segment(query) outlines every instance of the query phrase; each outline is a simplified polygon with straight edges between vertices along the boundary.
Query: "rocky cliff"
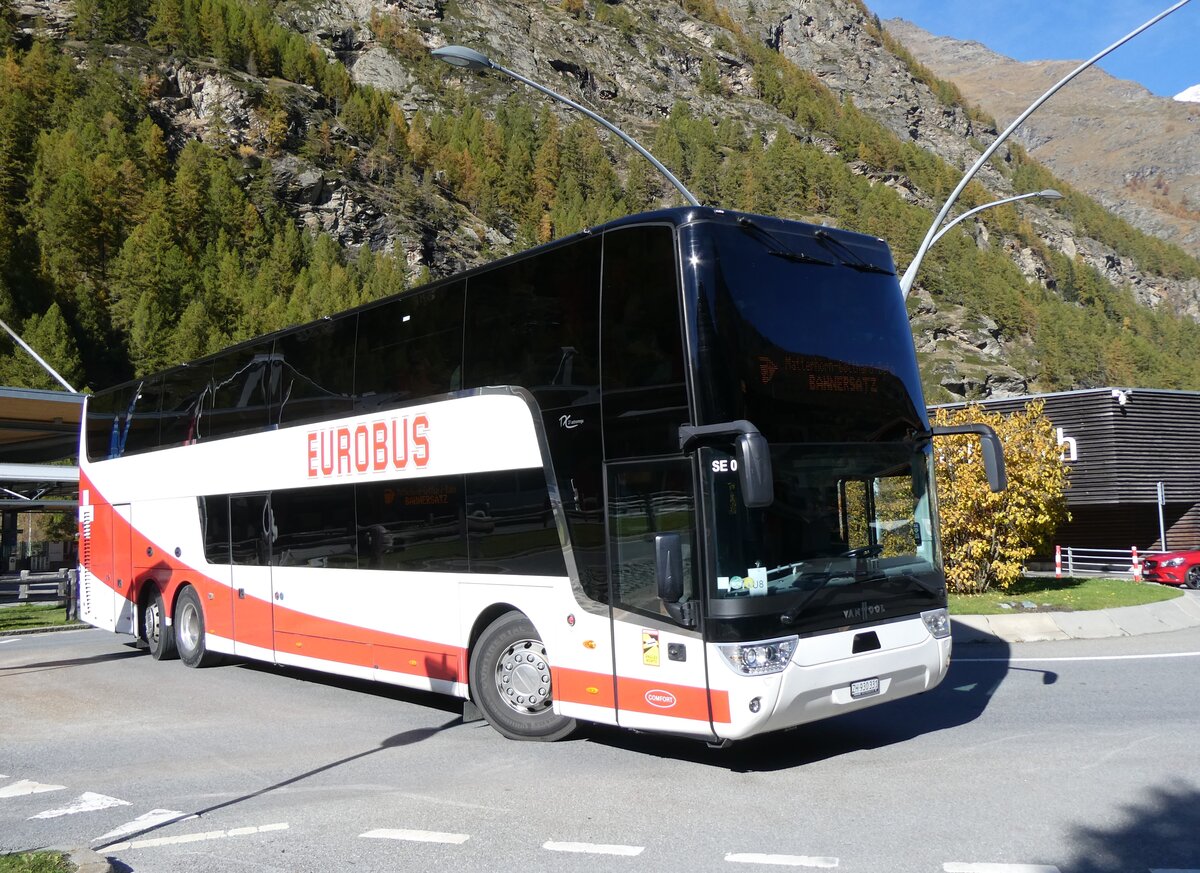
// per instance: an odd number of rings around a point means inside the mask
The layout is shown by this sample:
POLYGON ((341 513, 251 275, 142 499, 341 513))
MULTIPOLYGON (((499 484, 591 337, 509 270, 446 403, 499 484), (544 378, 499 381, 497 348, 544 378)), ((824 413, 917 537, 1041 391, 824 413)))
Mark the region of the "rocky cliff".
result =
MULTIPOLYGON (((998 67, 1002 60, 962 49, 953 65, 904 24, 890 23, 886 32, 868 8, 855 0, 529 0, 283 0, 273 7, 276 18, 346 66, 355 81, 390 93, 407 117, 482 104, 491 113, 520 86, 498 75, 461 75, 428 59, 428 50, 451 43, 471 45, 516 71, 588 105, 648 143, 679 101, 713 125, 734 118, 765 144, 782 134, 833 155, 840 147, 764 98, 755 76, 755 47, 766 47, 815 77, 837 99, 883 124, 901 143, 915 145, 944 161, 954 180, 998 131, 989 116, 960 104, 887 34, 894 31, 921 61, 960 80, 965 94, 978 93, 964 70, 998 67)), ((228 68, 212 60, 108 44, 104 50, 142 75, 174 148, 190 137, 236 149, 249 167, 269 156, 273 190, 301 227, 328 233, 345 246, 400 253, 414 273, 447 274, 520 247, 509 226, 485 222, 440 181, 418 215, 407 212, 395 191, 373 184, 368 174, 339 171, 337 164, 271 144, 300 141, 322 125, 345 154, 362 156, 369 148, 337 123, 337 108, 311 88, 228 68), (286 101, 288 131, 273 131, 263 97, 267 90, 286 101)), ((927 292, 919 281, 910 308, 932 398, 943 400, 1027 392, 1040 388, 1034 338, 1001 328, 993 318, 927 292)), ((1027 202, 1018 214, 1045 247, 1031 246, 1020 234, 976 222, 970 230, 978 247, 1006 253, 1026 279, 1052 296, 1057 290, 1047 251, 1094 269, 1117 288, 1129 288, 1140 305, 1200 319, 1200 278, 1169 278, 1082 231, 1052 208, 1027 202)), ((1157 234, 1189 245, 1197 242, 1190 175, 1166 169, 1167 154, 1181 154, 1194 134, 1194 110, 1181 109, 1172 129, 1160 123, 1163 115, 1128 117, 1161 133, 1115 191, 1096 189, 1096 197, 1157 234)), ((933 213, 946 193, 866 158, 849 162, 854 173, 933 213)), ((1047 119, 1024 132, 1027 148, 1056 162, 1085 164, 1092 176, 1103 175, 1102 164, 1055 145, 1070 139, 1047 119)), ((19 10, 25 30, 63 37, 69 32, 72 5, 58 0, 30 0, 19 10)), ((993 197, 1015 192, 1006 149, 978 177, 993 197)), ((1110 90, 1092 99, 1126 107, 1139 96, 1110 90)), ((916 241, 891 239, 902 268, 916 241)), ((983 109, 1003 119, 1001 103, 979 99, 983 109)), ((86 46, 64 43, 84 60, 86 46)), ((1095 141, 1096 150, 1115 150, 1113 142, 1095 141)), ((610 148, 615 160, 624 161, 619 143, 610 148)), ((989 82, 978 69, 981 92, 989 82)), ((1081 110, 1077 126, 1091 123, 1081 110)))

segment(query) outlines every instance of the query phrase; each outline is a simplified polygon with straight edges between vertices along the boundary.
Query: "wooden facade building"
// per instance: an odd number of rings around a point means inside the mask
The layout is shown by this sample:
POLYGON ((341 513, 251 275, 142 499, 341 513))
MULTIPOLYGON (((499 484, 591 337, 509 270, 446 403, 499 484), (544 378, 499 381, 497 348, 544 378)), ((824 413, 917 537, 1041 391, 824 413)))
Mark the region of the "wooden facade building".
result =
MULTIPOLYGON (((1061 526, 1054 540, 1065 547, 1162 549, 1158 501, 1160 482, 1164 494, 1163 519, 1168 549, 1200 549, 1200 392, 1112 387, 987 400, 976 404, 988 410, 1006 413, 1022 410, 1028 402, 1042 400, 1045 414, 1056 428, 1065 463, 1071 465, 1067 503, 1073 519, 1061 526)), ((960 408, 967 404, 949 404, 948 408, 960 408)))

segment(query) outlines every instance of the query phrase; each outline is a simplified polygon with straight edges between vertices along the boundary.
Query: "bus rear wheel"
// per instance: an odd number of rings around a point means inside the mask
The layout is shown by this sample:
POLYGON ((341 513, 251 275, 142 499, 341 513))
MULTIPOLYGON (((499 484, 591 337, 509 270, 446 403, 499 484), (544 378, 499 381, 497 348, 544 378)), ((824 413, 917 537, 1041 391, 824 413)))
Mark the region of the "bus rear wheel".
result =
POLYGON ((155 588, 142 608, 142 633, 151 656, 156 660, 170 660, 178 657, 178 653, 173 629, 167 625, 164 602, 161 591, 155 588))
POLYGON ((174 619, 175 641, 180 658, 186 666, 195 668, 212 666, 218 664, 222 658, 219 654, 207 650, 204 615, 200 598, 194 588, 188 586, 181 591, 177 600, 174 619))
POLYGON ((510 612, 501 616, 485 629, 472 652, 469 674, 471 692, 475 702, 489 723, 504 736, 518 740, 554 741, 564 738, 575 729, 575 720, 554 713, 552 707, 551 668, 545 647, 531 622, 522 613, 510 612))

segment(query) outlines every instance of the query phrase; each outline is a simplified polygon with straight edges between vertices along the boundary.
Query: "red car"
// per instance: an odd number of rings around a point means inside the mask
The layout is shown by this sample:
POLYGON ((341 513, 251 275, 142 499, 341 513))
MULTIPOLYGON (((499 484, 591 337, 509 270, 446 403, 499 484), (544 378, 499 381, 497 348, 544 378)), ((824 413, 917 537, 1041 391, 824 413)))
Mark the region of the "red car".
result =
POLYGON ((1143 575, 1145 580, 1175 585, 1181 585, 1195 589, 1200 588, 1200 550, 1162 553, 1147 557, 1143 565, 1143 575))

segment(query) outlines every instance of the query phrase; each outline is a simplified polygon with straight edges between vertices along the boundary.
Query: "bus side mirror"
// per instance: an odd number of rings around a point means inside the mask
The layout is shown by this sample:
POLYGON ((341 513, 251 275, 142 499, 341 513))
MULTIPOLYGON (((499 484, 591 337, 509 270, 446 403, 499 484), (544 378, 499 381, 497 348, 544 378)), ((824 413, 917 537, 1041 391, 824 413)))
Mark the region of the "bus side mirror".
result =
POLYGON ((738 434, 735 446, 739 479, 743 501, 749 509, 762 509, 771 506, 774 500, 773 489, 773 471, 768 442, 760 432, 755 432, 738 434))
POLYGON ((655 555, 657 594, 665 604, 676 604, 684 597, 684 584, 682 546, 682 536, 677 533, 662 533, 655 536, 655 555))
POLYGON ((983 460, 990 490, 997 493, 1007 488, 1007 477, 1002 445, 995 431, 989 425, 977 423, 973 424, 946 426, 935 426, 930 429, 930 434, 934 436, 964 434, 975 434, 981 438, 983 460))

